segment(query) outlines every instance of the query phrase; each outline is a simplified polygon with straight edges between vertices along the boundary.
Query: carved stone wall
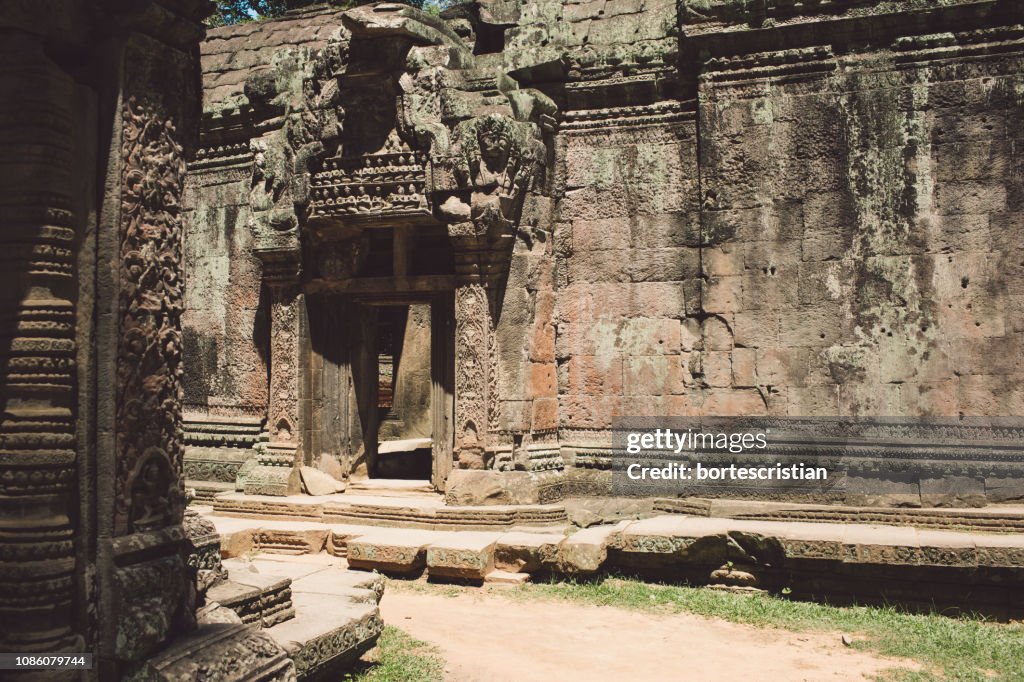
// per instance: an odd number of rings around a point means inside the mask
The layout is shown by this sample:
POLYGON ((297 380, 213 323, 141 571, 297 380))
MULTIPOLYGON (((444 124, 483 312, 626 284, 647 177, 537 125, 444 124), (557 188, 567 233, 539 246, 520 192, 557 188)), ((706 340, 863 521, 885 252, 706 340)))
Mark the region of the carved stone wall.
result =
MULTIPOLYGON (((441 292, 455 297, 453 446, 459 467, 535 470, 606 466, 611 419, 618 415, 1016 415, 1024 407, 1019 250, 1015 240, 1024 228, 1019 198, 1021 10, 1015 3, 980 0, 935 3, 852 0, 806 3, 713 0, 591 3, 481 0, 432 18, 408 9, 305 10, 245 31, 222 29, 204 47, 208 114, 203 133, 211 143, 268 140, 292 181, 249 201, 275 213, 293 243, 289 198, 303 250, 300 287, 316 294, 354 296, 361 271, 373 270, 376 228, 428 231, 443 226, 453 262, 441 279, 416 282, 423 297, 441 292), (284 120, 281 136, 272 141, 266 130, 284 120), (229 59, 227 44, 246 59, 229 59)), ((257 285, 241 277, 229 281, 230 298, 254 299, 257 285)), ((210 325, 196 333, 219 345, 226 335, 210 325)), ((200 279, 212 271, 210 260, 188 265, 200 279)), ((229 250, 215 241, 210 259, 223 258, 229 250)), ((309 429, 325 421, 312 406, 309 429)), ((214 211, 199 220, 227 221, 214 211)))
POLYGON ((5 651, 88 651, 97 655, 89 679, 116 679, 194 625, 192 582, 184 563, 181 409, 182 343, 181 198, 187 147, 197 134, 198 88, 195 53, 206 3, 190 0, 125 3, 68 1, 43 5, 10 2, 0 10, 3 58, 0 68, 0 185, 0 239, 5 240, 0 319, 3 419, 0 429, 0 504, 5 519, 0 537, 0 645, 5 651))

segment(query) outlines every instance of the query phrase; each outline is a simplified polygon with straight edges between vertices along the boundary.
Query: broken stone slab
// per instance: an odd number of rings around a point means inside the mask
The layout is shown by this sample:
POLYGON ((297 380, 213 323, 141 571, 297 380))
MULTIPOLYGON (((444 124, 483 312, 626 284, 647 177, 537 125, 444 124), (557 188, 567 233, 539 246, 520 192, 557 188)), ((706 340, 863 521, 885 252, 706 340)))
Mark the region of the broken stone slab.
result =
POLYGON ((301 466, 300 472, 303 489, 310 495, 315 496, 321 496, 334 494, 344 492, 345 488, 345 484, 324 472, 309 466, 301 466))
POLYGON ((190 682, 201 679, 216 680, 220 682, 291 682, 296 679, 296 667, 285 648, 266 632, 250 626, 236 623, 212 622, 201 626, 191 633, 174 641, 171 646, 144 662, 139 669, 124 678, 130 682, 190 682))
POLYGON ((495 567, 506 571, 530 573, 538 571, 544 566, 555 563, 559 546, 566 538, 563 534, 520 532, 505 533, 498 537, 494 552, 495 567))
POLYGON ((386 574, 410 575, 420 573, 426 566, 426 556, 427 548, 440 533, 429 531, 412 531, 397 529, 373 528, 364 535, 349 540, 347 544, 347 561, 351 568, 366 570, 376 570, 386 574))
POLYGON ((590 574, 598 572, 608 557, 608 546, 633 522, 623 521, 616 524, 591 527, 569 536, 559 545, 554 564, 555 569, 559 572, 567 574, 590 574))
POLYGON ((662 516, 635 522, 620 534, 615 548, 625 560, 636 566, 642 565, 645 558, 654 565, 666 566, 676 562, 701 567, 716 567, 729 563, 754 565, 766 567, 777 567, 783 564, 785 557, 782 541, 768 529, 752 524, 724 519, 697 517, 666 517, 662 516))
POLYGON ((384 591, 385 579, 381 574, 351 571, 334 567, 329 567, 296 580, 292 584, 292 594, 315 594, 342 597, 356 603, 379 603, 384 591))
POLYGON ((453 532, 433 541, 427 549, 426 562, 430 578, 443 578, 469 580, 483 580, 486 574, 492 570, 494 565, 494 547, 498 537, 496 533, 476 532, 453 532))
POLYGON ((531 576, 527 573, 513 572, 497 569, 489 572, 484 578, 484 582, 489 584, 508 585, 521 585, 529 582, 531 576))
POLYGON ((265 630, 288 654, 294 662, 299 680, 308 679, 341 679, 343 674, 357 659, 374 646, 384 626, 376 603, 356 603, 344 597, 310 593, 296 593, 294 597, 296 617, 265 630))

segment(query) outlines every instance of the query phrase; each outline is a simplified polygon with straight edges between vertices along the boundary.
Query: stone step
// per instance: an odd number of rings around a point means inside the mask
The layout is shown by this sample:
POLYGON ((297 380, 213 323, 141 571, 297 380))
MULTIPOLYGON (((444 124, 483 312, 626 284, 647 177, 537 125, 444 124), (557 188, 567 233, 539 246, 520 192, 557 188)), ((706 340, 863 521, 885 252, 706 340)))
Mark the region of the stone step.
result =
POLYGON ((224 562, 233 578, 237 573, 257 574, 271 580, 290 580, 295 617, 264 630, 285 649, 293 661, 300 680, 339 679, 361 655, 374 646, 383 628, 378 606, 384 587, 384 580, 380 575, 346 570, 344 561, 326 554, 300 556, 259 555, 253 559, 229 559, 224 562))
POLYGON ((263 628, 270 627, 293 617, 294 612, 290 579, 270 576, 246 570, 229 571, 230 578, 211 587, 206 594, 207 601, 216 602, 234 611, 245 624, 252 624, 263 628))
MULTIPOLYGON (((483 582, 494 569, 515 573, 583 576, 609 571, 623 571, 656 579, 695 584, 741 583, 771 589, 789 588, 794 594, 863 599, 888 599, 895 602, 967 605, 997 614, 1024 613, 1024 534, 998 534, 944 531, 884 525, 766 521, 667 515, 647 519, 595 526, 566 535, 537 528, 518 527, 508 531, 440 531, 340 524, 322 525, 327 547, 339 563, 345 554, 350 567, 412 577, 426 571, 432 579, 483 582)), ((287 533, 284 522, 245 521, 258 533, 260 524, 274 523, 276 533, 287 533)), ((240 524, 241 520, 211 518, 216 526, 240 524)), ((295 532, 307 532, 299 522, 295 532)), ((278 559, 304 559, 281 555, 278 559)))
POLYGON ((196 480, 185 480, 185 487, 194 490, 196 495, 196 500, 203 503, 210 503, 216 495, 235 491, 235 484, 231 482, 203 481, 196 480))
POLYGON ((341 524, 354 524, 421 529, 454 530, 468 529, 479 530, 500 530, 519 525, 560 526, 568 523, 565 508, 560 505, 518 505, 446 506, 441 496, 434 493, 401 497, 392 497, 376 494, 354 494, 350 491, 343 494, 320 496, 300 496, 280 497, 227 493, 216 496, 212 502, 213 513, 220 516, 269 520, 297 520, 341 524))
POLYGON ((352 493, 391 497, 424 497, 431 498, 440 496, 429 481, 393 479, 362 479, 362 480, 349 480, 347 491, 352 493))
POLYGON ((663 513, 738 519, 811 522, 877 524, 939 529, 1002 533, 1024 533, 1024 506, 1004 504, 992 505, 981 508, 912 508, 826 505, 765 501, 693 498, 662 498, 654 501, 654 511, 663 513))

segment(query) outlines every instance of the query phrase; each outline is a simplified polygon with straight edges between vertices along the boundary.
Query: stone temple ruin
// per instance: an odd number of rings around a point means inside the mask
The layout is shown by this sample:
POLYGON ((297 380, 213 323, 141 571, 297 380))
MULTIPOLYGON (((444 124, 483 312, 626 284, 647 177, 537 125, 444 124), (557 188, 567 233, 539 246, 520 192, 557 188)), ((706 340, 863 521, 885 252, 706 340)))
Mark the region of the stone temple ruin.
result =
POLYGON ((0 239, 5 243, 0 311, 4 408, 0 440, 0 652, 93 652, 91 679, 333 680, 378 638, 383 579, 360 569, 452 580, 526 580, 531 574, 588 575, 611 569, 697 583, 793 587, 795 596, 949 604, 1009 615, 1024 613, 1021 426, 894 427, 863 435, 854 475, 880 478, 878 462, 896 451, 915 467, 873 499, 658 499, 620 504, 611 491, 612 419, 620 416, 913 417, 1021 417, 1024 406, 1024 5, 1010 0, 475 0, 432 14, 403 5, 292 2, 281 18, 204 30, 203 0, 13 1, 0 8, 0 239), (330 553, 338 562, 313 571, 249 555, 330 553))
MULTIPOLYGON (((777 2, 614 0, 594 3, 486 2, 454 6, 436 17, 402 5, 377 4, 344 11, 327 4, 297 7, 278 20, 211 30, 202 46, 204 87, 200 145, 185 187, 184 406, 186 476, 204 498, 237 488, 249 494, 286 495, 301 490, 294 462, 343 479, 418 478, 459 504, 540 503, 605 491, 612 418, 619 415, 924 416, 1023 415, 1021 205, 1020 11, 1006 2, 777 2)), ((1024 494, 1024 474, 984 447, 969 495, 1001 501, 1024 494)), ((965 433, 960 448, 931 452, 922 476, 896 493, 941 494, 945 478, 963 475, 961 453, 983 437, 965 433)), ((939 445, 949 437, 922 427, 921 442, 939 445)))

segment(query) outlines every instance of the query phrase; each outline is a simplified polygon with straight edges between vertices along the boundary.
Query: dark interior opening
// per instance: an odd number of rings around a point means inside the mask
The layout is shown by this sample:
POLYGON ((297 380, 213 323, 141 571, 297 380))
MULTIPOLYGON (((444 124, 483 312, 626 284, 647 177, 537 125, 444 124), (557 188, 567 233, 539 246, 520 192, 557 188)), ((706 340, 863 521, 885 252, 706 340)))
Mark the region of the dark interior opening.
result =
POLYGON ((376 331, 377 394, 376 398, 377 452, 371 475, 375 478, 425 480, 430 478, 432 466, 431 365, 430 304, 407 305, 383 305, 378 308, 376 331))

